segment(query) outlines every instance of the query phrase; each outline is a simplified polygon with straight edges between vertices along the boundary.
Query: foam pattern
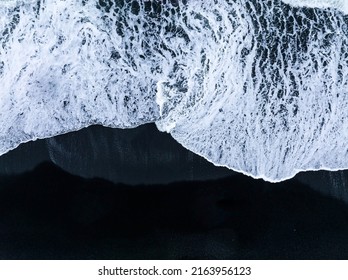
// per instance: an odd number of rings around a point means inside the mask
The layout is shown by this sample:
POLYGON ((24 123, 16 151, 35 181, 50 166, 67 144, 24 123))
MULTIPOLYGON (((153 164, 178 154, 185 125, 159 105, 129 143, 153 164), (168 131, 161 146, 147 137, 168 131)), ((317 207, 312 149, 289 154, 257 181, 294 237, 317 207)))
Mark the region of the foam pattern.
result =
MULTIPOLYGON (((157 123, 159 128, 170 132, 175 139, 188 149, 203 156, 214 163, 260 178, 274 182, 283 180, 291 177, 301 170, 311 170, 324 169, 334 170, 348 167, 348 56, 347 17, 335 9, 322 9, 294 8, 276 1, 242 1, 218 6, 213 14, 209 3, 199 11, 200 18, 195 17, 196 9, 186 10, 190 15, 185 30, 189 35, 191 30, 197 30, 194 54, 200 53, 199 58, 192 55, 187 62, 188 72, 184 75, 187 91, 182 96, 180 103, 157 123)), ((158 93, 165 98, 179 93, 175 86, 168 88, 163 82, 158 93)))
POLYGON ((121 128, 129 128, 154 121, 160 130, 169 132, 183 146, 214 163, 255 177, 275 182, 290 178, 300 171, 323 169, 334 170, 348 168, 348 19, 345 13, 345 1, 336 1, 224 0, 188 1, 82 0, 42 1, 9 1, 0 3, 0 143, 0 155, 24 142, 77 130, 92 124, 121 128))
POLYGON ((0 125, 0 154, 15 147, 20 143, 39 138, 44 138, 70 131, 77 130, 92 124, 98 124, 122 128, 138 126, 143 123, 155 121, 158 116, 158 109, 154 100, 156 84, 156 76, 161 70, 164 58, 163 53, 151 51, 161 42, 157 40, 161 27, 161 22, 151 6, 137 5, 120 1, 113 3, 109 1, 101 2, 82 0, 78 1, 74 0, 56 1, 18 2, 16 6, 6 5, 0 7, 0 67, 1 95, 0 108, 1 112, 0 125))

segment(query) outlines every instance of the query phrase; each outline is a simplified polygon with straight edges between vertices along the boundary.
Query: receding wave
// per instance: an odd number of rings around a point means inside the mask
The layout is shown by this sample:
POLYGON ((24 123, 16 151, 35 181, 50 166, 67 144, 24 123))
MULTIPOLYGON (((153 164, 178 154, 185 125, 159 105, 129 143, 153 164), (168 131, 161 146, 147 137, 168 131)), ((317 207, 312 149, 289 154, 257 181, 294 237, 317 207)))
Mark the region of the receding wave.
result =
POLYGON ((273 181, 280 181, 291 177, 301 170, 336 169, 348 168, 348 18, 344 1, 281 1, 243 0, 173 1, 82 0, 48 1, 5 1, 0 3, 0 155, 24 142, 77 130, 92 124, 121 128, 129 128, 154 121, 160 130, 169 132, 182 145, 212 162, 255 177, 273 181))

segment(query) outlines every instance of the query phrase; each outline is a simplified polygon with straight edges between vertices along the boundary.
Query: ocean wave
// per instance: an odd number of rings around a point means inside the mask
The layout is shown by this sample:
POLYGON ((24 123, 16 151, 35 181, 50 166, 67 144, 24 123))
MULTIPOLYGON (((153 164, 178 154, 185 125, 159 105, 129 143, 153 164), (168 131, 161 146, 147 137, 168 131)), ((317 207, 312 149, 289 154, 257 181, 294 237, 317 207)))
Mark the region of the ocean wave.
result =
POLYGON ((161 131, 167 131, 183 146, 216 164, 259 178, 274 182, 290 178, 300 171, 323 169, 336 170, 348 167, 348 93, 348 17, 341 12, 346 8, 337 1, 303 1, 303 6, 316 6, 320 8, 305 8, 290 6, 286 2, 296 6, 301 1, 221 0, 197 1, 110 1, 67 0, 55 1, 16 2, 16 5, 0 5, 0 96, 0 154, 4 154, 21 143, 73 131, 92 124, 121 128, 129 128, 154 121, 161 131))
POLYGON ((320 8, 332 8, 337 9, 345 13, 346 14, 348 14, 348 2, 345 0, 281 0, 285 3, 295 6, 301 7, 320 8))

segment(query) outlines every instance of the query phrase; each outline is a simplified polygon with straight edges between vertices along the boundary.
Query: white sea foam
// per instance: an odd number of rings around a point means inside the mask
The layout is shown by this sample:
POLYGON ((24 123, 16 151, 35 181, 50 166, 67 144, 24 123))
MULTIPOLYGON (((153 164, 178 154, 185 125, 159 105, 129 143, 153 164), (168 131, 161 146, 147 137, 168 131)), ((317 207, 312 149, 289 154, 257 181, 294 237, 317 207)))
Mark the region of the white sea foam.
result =
POLYGON ((2 36, 0 40, 1 89, 0 150, 1 154, 23 142, 37 138, 43 138, 84 127, 96 123, 116 127, 133 127, 145 122, 154 121, 158 115, 158 109, 154 102, 157 68, 163 64, 160 54, 148 51, 146 44, 152 44, 151 29, 155 26, 144 26, 145 19, 130 12, 130 4, 109 14, 102 9, 97 9, 95 1, 78 1, 74 0, 58 1, 47 1, 19 4, 16 8, 4 6, 0 7, 0 28, 2 36))
POLYGON ((348 14, 348 0, 281 0, 285 3, 295 6, 303 7, 303 6, 307 7, 316 8, 332 8, 337 9, 342 11, 346 14, 348 14))
POLYGON ((336 9, 308 9, 294 8, 279 1, 246 0, 192 0, 185 3, 164 4, 157 1, 115 1, 112 6, 110 1, 74 0, 19 3, 16 7, 0 6, 0 134, 0 155, 21 143, 38 138, 48 137, 94 124, 123 128, 133 127, 148 122, 155 122, 160 130, 169 132, 182 145, 217 165, 222 165, 255 177, 275 181, 287 179, 301 170, 348 168, 348 17, 336 9))
MULTIPOLYGON (((178 142, 216 164, 226 166, 257 178, 263 178, 270 181, 279 181, 293 176, 301 170, 334 169, 348 167, 348 90, 348 62, 347 19, 333 10, 293 10, 288 7, 280 6, 253 5, 250 1, 250 6, 235 3, 229 14, 234 9, 234 16, 228 18, 227 7, 221 6, 217 13, 223 17, 222 21, 216 21, 208 5, 199 11, 202 19, 206 20, 211 34, 202 23, 200 31, 195 17, 191 16, 186 26, 193 25, 192 30, 198 30, 195 54, 200 53, 204 60, 191 56, 187 63, 191 72, 185 74, 188 92, 183 95, 180 103, 156 124, 162 130, 168 130, 168 125, 173 128, 170 132, 178 142)), ((193 7, 191 13, 195 13, 193 7)))

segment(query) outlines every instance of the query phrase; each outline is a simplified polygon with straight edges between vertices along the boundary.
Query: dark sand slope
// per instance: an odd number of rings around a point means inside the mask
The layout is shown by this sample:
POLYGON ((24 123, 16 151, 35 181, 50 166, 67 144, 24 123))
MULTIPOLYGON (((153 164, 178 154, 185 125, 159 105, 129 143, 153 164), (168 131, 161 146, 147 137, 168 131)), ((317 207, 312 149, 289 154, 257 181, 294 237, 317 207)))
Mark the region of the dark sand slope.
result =
POLYGON ((287 181, 281 184, 272 184, 238 175, 223 179, 201 182, 174 183, 167 185, 142 185, 136 186, 116 185, 101 179, 84 179, 67 173, 50 163, 43 163, 32 171, 21 175, 11 176, 1 176, 0 181, 0 259, 202 259, 348 259, 348 208, 344 203, 332 198, 326 197, 295 180, 287 181))
MULTIPOLYGON (((198 181, 222 178, 238 174, 226 168, 214 166, 203 158, 185 149, 167 133, 159 132, 154 124, 146 124, 133 129, 115 129, 99 126, 93 126, 77 131, 51 138, 26 143, 4 155, 0 156, 0 176, 7 175, 16 175, 26 171, 32 171, 40 162, 52 161, 67 172, 87 178, 99 177, 116 183, 123 183, 131 185, 138 184, 163 184, 181 181, 198 181)), ((338 198, 343 201, 348 202, 348 170, 332 172, 327 171, 305 172, 299 173, 295 178, 316 190, 328 195, 338 198)))
POLYGON ((160 132, 154 124, 146 124, 133 129, 116 129, 99 126, 91 126, 81 130, 50 138, 26 143, 0 157, 0 175, 13 175, 32 170, 41 162, 50 160, 68 172, 87 178, 100 177, 116 183, 137 184, 145 183, 149 184, 160 183, 167 183, 175 181, 196 180, 215 179, 232 175, 236 173, 226 168, 217 167, 203 158, 187 150, 178 143, 167 133, 160 132))

